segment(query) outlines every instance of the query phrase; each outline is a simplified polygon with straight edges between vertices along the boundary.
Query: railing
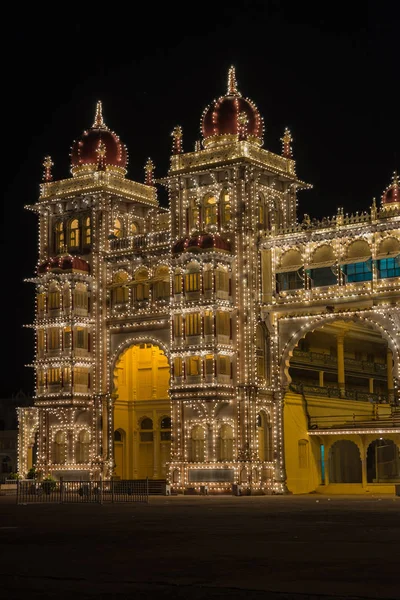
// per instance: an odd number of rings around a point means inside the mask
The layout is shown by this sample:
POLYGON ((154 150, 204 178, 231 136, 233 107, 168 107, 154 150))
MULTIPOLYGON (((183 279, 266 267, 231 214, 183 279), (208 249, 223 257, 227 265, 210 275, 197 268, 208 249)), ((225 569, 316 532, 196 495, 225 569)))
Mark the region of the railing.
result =
POLYGON ((147 503, 149 494, 149 479, 142 480, 123 480, 117 481, 113 480, 91 481, 51 481, 45 480, 41 482, 34 480, 17 480, 17 504, 48 503, 100 503, 142 502, 147 503))
POLYGON ((153 250, 155 246, 164 246, 170 244, 170 233, 167 231, 157 232, 111 239, 110 242, 110 251, 127 250, 135 251, 148 249, 150 246, 153 250))
POLYGON ((290 384, 290 390, 296 393, 303 394, 301 393, 321 396, 331 398, 339 398, 376 403, 386 404, 390 402, 387 394, 381 394, 373 393, 351 389, 347 389, 341 392, 341 390, 337 387, 322 387, 315 385, 309 385, 295 382, 290 384))
MULTIPOLYGON (((293 352, 293 362, 297 362, 320 365, 336 368, 337 366, 337 358, 328 354, 304 351, 295 349, 293 352)), ((344 361, 345 367, 347 366, 349 370, 354 370, 385 375, 388 366, 384 363, 374 363, 374 362, 358 360, 349 358, 345 358, 344 361)))

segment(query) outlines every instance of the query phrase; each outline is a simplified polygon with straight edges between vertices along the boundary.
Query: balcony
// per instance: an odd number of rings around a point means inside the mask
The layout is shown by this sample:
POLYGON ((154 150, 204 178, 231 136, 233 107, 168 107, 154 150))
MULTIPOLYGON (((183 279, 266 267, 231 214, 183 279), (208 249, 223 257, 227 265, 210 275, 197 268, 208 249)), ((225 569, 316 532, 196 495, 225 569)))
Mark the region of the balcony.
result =
MULTIPOLYGON (((310 365, 314 366, 319 370, 330 369, 337 370, 337 358, 328 354, 315 352, 311 352, 295 349, 293 352, 293 357, 291 361, 291 367, 299 364, 304 365, 310 365)), ((344 362, 346 372, 358 372, 373 375, 386 376, 387 366, 385 363, 380 363, 358 360, 350 358, 345 358, 344 362)))

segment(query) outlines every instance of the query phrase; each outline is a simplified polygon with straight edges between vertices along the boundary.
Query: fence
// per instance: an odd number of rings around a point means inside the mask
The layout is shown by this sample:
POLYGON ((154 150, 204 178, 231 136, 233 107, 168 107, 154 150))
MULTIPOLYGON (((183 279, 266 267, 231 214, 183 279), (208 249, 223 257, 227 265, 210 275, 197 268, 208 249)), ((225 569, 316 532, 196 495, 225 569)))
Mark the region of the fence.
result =
POLYGON ((17 504, 50 503, 66 504, 71 503, 96 503, 100 504, 107 503, 136 502, 148 503, 149 493, 149 480, 124 480, 116 481, 112 480, 92 481, 44 481, 40 482, 33 480, 19 480, 17 484, 17 504))

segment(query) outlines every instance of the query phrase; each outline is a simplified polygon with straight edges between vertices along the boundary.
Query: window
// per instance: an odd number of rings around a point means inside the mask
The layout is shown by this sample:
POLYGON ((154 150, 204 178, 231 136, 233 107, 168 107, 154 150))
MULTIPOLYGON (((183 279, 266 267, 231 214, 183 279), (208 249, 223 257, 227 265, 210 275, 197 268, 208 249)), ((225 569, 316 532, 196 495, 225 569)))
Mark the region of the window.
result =
POLYGON ((175 337, 179 338, 182 337, 182 314, 178 314, 173 316, 173 329, 175 337))
POLYGON ((165 299, 170 297, 170 278, 169 271, 168 267, 164 266, 158 268, 154 278, 153 285, 153 299, 165 299))
POLYGON ((378 277, 380 278, 400 277, 400 255, 392 258, 381 259, 377 261, 378 273, 378 277))
POLYGON ((181 294, 182 292, 182 277, 181 273, 175 273, 174 276, 174 293, 177 294, 181 294))
POLYGON ((39 352, 43 352, 44 350, 44 330, 40 329, 39 329, 37 333, 37 337, 38 349, 39 352))
POLYGON ((48 383, 51 385, 60 385, 61 381, 61 377, 60 368, 50 368, 48 371, 48 383))
POLYGON ((73 249, 79 248, 80 241, 79 234, 80 233, 79 228, 79 223, 78 219, 74 219, 70 222, 69 231, 69 246, 72 250, 73 249))
POLYGON ((76 367, 74 370, 74 383, 81 386, 88 387, 89 379, 89 373, 87 369, 80 367, 76 367))
POLYGON ((218 205, 217 200, 215 196, 210 196, 205 199, 205 205, 204 203, 205 210, 204 221, 205 225, 216 225, 218 222, 218 205))
POLYGON ((337 285, 337 276, 332 267, 321 267, 319 268, 311 269, 307 269, 307 273, 311 279, 313 287, 319 287, 333 285, 337 285))
POLYGON ((139 232, 139 227, 137 222, 132 222, 130 226, 130 229, 131 235, 137 235, 139 232))
POLYGON ((277 292, 291 290, 302 289, 304 286, 304 269, 299 269, 299 270, 281 273, 276 273, 276 288, 277 292))
POLYGON ((46 301, 46 297, 45 293, 42 292, 37 295, 37 308, 38 312, 43 312, 45 311, 46 301))
POLYGON ((266 379, 265 378, 265 338, 264 333, 262 328, 259 324, 257 327, 256 342, 257 369, 257 377, 262 380, 266 379))
POLYGON ((140 432, 140 441, 143 442, 152 442, 153 440, 153 423, 152 419, 145 417, 141 422, 140 427, 141 431, 140 432))
POLYGON ((372 281, 372 258, 366 261, 343 265, 342 269, 345 274, 345 278, 346 282, 351 282, 372 281))
POLYGON ((147 270, 144 269, 137 272, 135 276, 135 285, 134 289, 135 295, 135 301, 147 301, 149 298, 149 282, 148 280, 149 276, 147 270))
POLYGON ((91 219, 88 215, 85 220, 84 223, 84 233, 83 237, 85 246, 89 246, 91 243, 91 219))
POLYGON ((125 304, 129 302, 129 290, 127 286, 122 285, 115 288, 114 287, 113 294, 113 304, 125 304))
POLYGON ((49 328, 48 330, 47 337, 48 349, 50 350, 54 350, 59 348, 60 342, 59 330, 56 328, 49 328))
POLYGON ((79 432, 78 437, 76 444, 75 455, 76 461, 78 464, 87 463, 89 462, 90 435, 88 431, 84 430, 79 432))
POLYGON ((70 385, 71 381, 71 371, 69 367, 64 367, 62 371, 63 381, 63 386, 69 387, 68 386, 70 385))
POLYGON ((216 276, 216 288, 217 292, 220 291, 224 292, 229 293, 229 273, 226 271, 219 269, 217 269, 215 274, 216 276))
POLYGON ((60 308, 60 293, 56 285, 55 284, 51 284, 49 288, 48 299, 48 308, 51 310, 56 310, 60 308))
POLYGON ((228 190, 226 190, 226 189, 222 191, 221 198, 222 222, 225 226, 226 225, 231 221, 231 207, 230 198, 228 190))
POLYGON ((204 291, 208 291, 213 289, 213 271, 210 269, 208 269, 204 271, 203 276, 203 281, 204 291))
POLYGON ((114 236, 118 238, 122 237, 123 235, 122 221, 118 218, 117 217, 114 221, 113 232, 114 236))
POLYGON ((233 460, 233 429, 231 425, 224 424, 220 429, 219 435, 218 446, 218 451, 217 453, 219 461, 228 461, 233 460))
POLYGON ((63 343, 64 349, 68 349, 71 348, 72 344, 72 334, 71 327, 69 326, 67 327, 65 327, 63 331, 63 343))
POLYGON ((190 205, 189 214, 189 228, 192 229, 199 230, 200 211, 199 207, 195 198, 192 198, 190 205))
POLYGON ((76 327, 75 336, 75 346, 76 348, 87 349, 88 347, 88 334, 86 329, 80 326, 76 327))
POLYGON ((161 429, 160 436, 160 440, 163 441, 170 441, 171 439, 171 418, 169 417, 164 417, 161 419, 160 428, 161 429))
POLYGON ((204 335, 213 335, 213 331, 214 317, 213 312, 210 310, 206 310, 204 313, 204 335))
POLYGON ((174 360, 174 373, 175 377, 181 377, 182 375, 182 358, 180 357, 176 357, 174 360))
POLYGON ((205 431, 203 427, 198 425, 193 428, 191 434, 191 439, 190 450, 189 461, 194 462, 203 462, 205 457, 205 431))
POLYGON ((122 436, 121 431, 117 430, 115 430, 114 433, 114 441, 117 442, 122 442, 122 436))
POLYGON ((70 288, 68 284, 67 284, 63 287, 62 294, 62 302, 63 310, 67 310, 70 308, 71 300, 70 288))
POLYGON ((74 307, 75 309, 79 309, 88 310, 88 298, 87 287, 81 283, 77 283, 73 293, 74 307))
POLYGON ((270 416, 263 411, 257 415, 258 450, 260 460, 265 461, 271 462, 273 459, 273 449, 272 426, 270 416))
POLYGON ((205 371, 206 375, 213 376, 214 374, 214 363, 215 365, 214 359, 214 355, 210 354, 205 356, 205 371))
POLYGON ((54 437, 52 459, 53 459, 53 463, 58 464, 64 464, 66 461, 66 434, 62 431, 57 431, 54 437))
POLYGON ((217 368, 218 374, 223 375, 229 375, 230 377, 231 371, 231 365, 230 358, 229 356, 219 355, 217 361, 217 368))
POLYGON ((188 375, 191 376, 197 376, 201 375, 201 358, 197 356, 193 356, 188 358, 188 375))
POLYGON ((185 291, 188 292, 192 292, 199 291, 200 289, 200 273, 198 272, 190 272, 185 275, 185 291))
POLYGON ((230 336, 230 313, 226 311, 217 311, 216 316, 216 329, 217 335, 230 336))
POLYGON ((186 336, 197 336, 201 334, 201 324, 200 315, 197 313, 188 313, 185 318, 186 332, 186 336))
POLYGON ((56 224, 55 231, 55 249, 57 253, 60 253, 64 251, 65 247, 65 239, 64 226, 63 222, 59 222, 56 224))

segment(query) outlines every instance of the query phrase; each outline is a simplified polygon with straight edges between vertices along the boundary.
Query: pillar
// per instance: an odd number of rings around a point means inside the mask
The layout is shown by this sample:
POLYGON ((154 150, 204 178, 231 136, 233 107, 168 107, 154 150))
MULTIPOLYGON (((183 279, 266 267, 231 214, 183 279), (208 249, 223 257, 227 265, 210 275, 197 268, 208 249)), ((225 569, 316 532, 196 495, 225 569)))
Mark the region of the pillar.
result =
POLYGON ((374 392, 374 378, 369 378, 369 393, 373 394, 374 392))
POLYGON ((158 480, 159 474, 160 452, 160 429, 156 410, 153 410, 152 418, 153 422, 153 478, 158 480))
POLYGON ((319 371, 319 387, 324 387, 324 371, 319 371))
POLYGON ((394 403, 394 389, 393 366, 393 359, 391 350, 387 347, 387 379, 388 399, 390 403, 394 403))
POLYGON ((345 378, 344 355, 344 333, 337 334, 337 354, 338 376, 338 385, 340 392, 340 396, 343 397, 345 396, 345 378))

